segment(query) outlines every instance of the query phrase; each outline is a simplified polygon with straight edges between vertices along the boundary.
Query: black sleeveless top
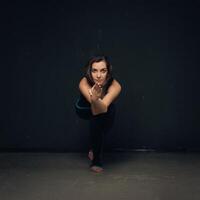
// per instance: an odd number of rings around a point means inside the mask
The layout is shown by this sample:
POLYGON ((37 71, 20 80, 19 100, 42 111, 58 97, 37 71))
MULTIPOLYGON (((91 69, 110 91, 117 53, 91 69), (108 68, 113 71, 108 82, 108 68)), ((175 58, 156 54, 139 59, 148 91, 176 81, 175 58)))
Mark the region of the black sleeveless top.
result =
POLYGON ((82 107, 90 107, 90 104, 82 93, 80 91, 79 102, 79 106, 82 107))

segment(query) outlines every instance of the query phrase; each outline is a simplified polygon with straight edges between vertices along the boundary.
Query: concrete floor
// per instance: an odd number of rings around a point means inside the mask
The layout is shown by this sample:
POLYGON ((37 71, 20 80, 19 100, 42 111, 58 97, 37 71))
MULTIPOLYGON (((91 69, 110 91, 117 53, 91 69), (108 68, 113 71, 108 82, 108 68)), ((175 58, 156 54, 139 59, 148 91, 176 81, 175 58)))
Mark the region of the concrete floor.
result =
POLYGON ((196 153, 167 153, 145 152, 137 152, 121 153, 116 152, 114 153, 104 153, 104 172, 99 174, 89 171, 89 161, 86 153, 0 153, 0 200, 60 200, 64 199, 69 200, 98 200, 102 199, 139 200, 200 200, 200 154, 196 153))

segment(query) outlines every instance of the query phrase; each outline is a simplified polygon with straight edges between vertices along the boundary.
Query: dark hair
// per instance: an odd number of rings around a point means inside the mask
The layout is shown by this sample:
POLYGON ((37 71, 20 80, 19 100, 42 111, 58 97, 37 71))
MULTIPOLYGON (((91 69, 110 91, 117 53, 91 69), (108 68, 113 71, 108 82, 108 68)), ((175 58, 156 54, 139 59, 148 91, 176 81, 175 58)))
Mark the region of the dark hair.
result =
POLYGON ((102 55, 98 55, 96 56, 92 56, 94 57, 90 58, 86 66, 85 65, 86 70, 85 72, 85 76, 89 84, 92 86, 96 83, 94 82, 91 74, 92 64, 96 62, 105 61, 107 68, 108 72, 106 78, 106 84, 104 85, 104 89, 107 89, 108 87, 112 82, 113 81, 112 66, 107 56, 102 55))

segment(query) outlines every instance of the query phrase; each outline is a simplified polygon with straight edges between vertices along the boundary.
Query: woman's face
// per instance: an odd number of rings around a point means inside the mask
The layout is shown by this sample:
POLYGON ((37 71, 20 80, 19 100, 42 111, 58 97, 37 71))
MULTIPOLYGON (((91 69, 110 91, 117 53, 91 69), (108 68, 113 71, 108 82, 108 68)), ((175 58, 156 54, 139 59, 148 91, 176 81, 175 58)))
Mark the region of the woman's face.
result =
POLYGON ((106 82, 106 79, 108 72, 107 68, 106 63, 105 61, 101 61, 99 62, 95 62, 92 64, 91 73, 92 77, 94 82, 99 84, 103 86, 106 82))

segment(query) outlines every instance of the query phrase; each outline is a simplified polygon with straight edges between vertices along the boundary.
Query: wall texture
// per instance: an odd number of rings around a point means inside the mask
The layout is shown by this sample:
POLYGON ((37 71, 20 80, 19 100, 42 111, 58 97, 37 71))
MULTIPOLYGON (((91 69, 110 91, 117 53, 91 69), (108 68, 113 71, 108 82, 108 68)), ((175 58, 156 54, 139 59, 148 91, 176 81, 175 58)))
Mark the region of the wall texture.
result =
POLYGON ((200 98, 198 73, 199 61, 198 57, 200 40, 199 21, 200 17, 197 0, 187 4, 182 1, 132 1, 128 3, 124 1, 119 3, 113 0, 103 2, 77 1, 73 3, 57 3, 53 1, 46 3, 31 3, 26 1, 19 3, 5 3, 1 7, 1 61, 0 82, 1 86, 0 113, 1 120, 0 129, 0 150, 26 151, 56 150, 63 151, 85 151, 88 147, 88 122, 78 118, 74 110, 74 104, 79 94, 78 84, 83 74, 83 67, 91 55, 101 53, 108 55, 112 63, 115 77, 122 85, 122 92, 116 102, 117 110, 115 125, 107 139, 107 148, 118 150, 147 149, 162 150, 200 150, 199 102, 200 98))

